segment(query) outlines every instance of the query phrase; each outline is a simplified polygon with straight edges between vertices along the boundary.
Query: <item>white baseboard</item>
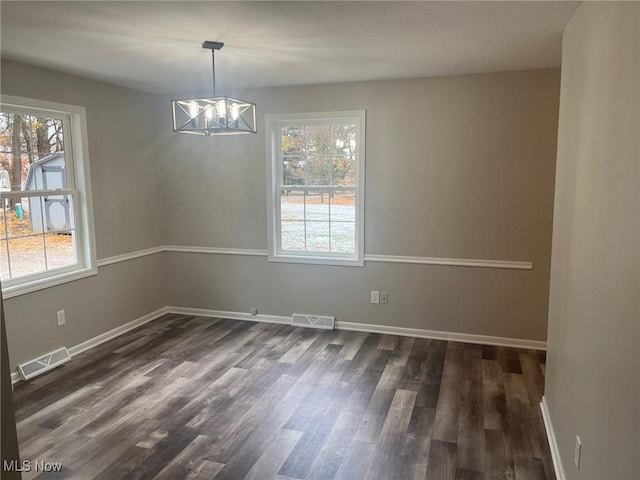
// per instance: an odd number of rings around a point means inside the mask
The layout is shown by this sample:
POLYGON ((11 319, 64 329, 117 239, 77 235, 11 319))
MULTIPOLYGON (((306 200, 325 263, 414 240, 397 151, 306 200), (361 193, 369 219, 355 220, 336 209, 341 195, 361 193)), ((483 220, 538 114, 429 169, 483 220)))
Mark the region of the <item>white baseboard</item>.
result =
POLYGON ((387 334, 441 340, 488 345, 540 350, 546 350, 546 342, 530 340, 462 333, 400 327, 337 321, 335 321, 336 327, 338 329, 387 334))
POLYGON ((108 341, 155 319, 167 313, 167 307, 162 307, 162 308, 138 318, 125 324, 83 342, 68 349, 71 356, 75 356, 108 341))
MULTIPOLYGON (((86 351, 110 340, 153 320, 160 317, 168 312, 166 307, 162 307, 162 308, 138 318, 125 324, 85 341, 68 349, 69 353, 72 357, 86 351)), ((12 385, 22 380, 21 379, 17 371, 16 371, 11 374, 12 385)))
MULTIPOLYGON (((334 325, 336 329, 416 337, 459 342, 540 350, 546 350, 546 342, 511 338, 458 333, 399 327, 368 324, 352 322, 336 321, 334 325)), ((255 316, 247 313, 168 306, 167 313, 203 316, 207 317, 224 318, 271 323, 286 324, 291 324, 291 317, 259 314, 255 316)))
POLYGON ((545 397, 543 396, 540 405, 545 428, 551 453, 553 463, 557 480, 565 480, 566 478, 560 456, 557 442, 545 397))
MULTIPOLYGON (((337 329, 423 338, 469 343, 541 350, 546 350, 546 342, 521 339, 429 330, 339 321, 335 321, 335 328, 337 329)), ((72 347, 68 349, 72 357, 97 346, 168 313, 218 318, 223 318, 279 324, 291 324, 292 317, 260 314, 253 316, 249 313, 171 306, 166 306, 72 347)), ((12 372, 11 378, 13 385, 21 380, 17 372, 12 372)))
POLYGON ((254 316, 249 313, 204 309, 183 307, 167 306, 167 313, 189 315, 207 317, 222 318, 260 322, 282 324, 291 324, 291 317, 258 314, 254 316))

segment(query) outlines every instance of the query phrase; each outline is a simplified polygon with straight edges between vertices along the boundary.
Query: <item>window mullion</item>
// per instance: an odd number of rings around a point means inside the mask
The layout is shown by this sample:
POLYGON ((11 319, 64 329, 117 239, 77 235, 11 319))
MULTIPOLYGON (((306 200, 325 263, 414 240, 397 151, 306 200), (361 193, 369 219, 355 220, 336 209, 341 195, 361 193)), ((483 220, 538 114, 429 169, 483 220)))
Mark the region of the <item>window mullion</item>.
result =
POLYGON ((66 185, 67 189, 76 189, 75 168, 75 164, 74 151, 68 146, 73 145, 73 131, 71 127, 71 115, 65 115, 61 120, 62 124, 63 138, 65 157, 65 165, 66 185))
MULTIPOLYGON (((307 242, 307 199, 308 189, 306 188, 304 190, 303 214, 304 246, 304 252, 308 251, 307 242)), ((304 141, 305 181, 305 188, 308 184, 308 175, 309 165, 308 148, 308 144, 307 125, 304 128, 304 141)))
POLYGON ((5 204, 4 199, 1 200, 3 211, 3 218, 5 229, 4 237, 6 246, 7 258, 7 264, 8 268, 9 278, 10 280, 12 277, 11 264, 9 244, 8 236, 7 213, 5 208, 5 204))
POLYGON ((42 231, 41 235, 42 235, 43 250, 45 261, 45 271, 48 270, 47 256, 46 251, 45 233, 46 231, 45 218, 46 200, 44 196, 40 198, 40 209, 41 223, 42 231))
POLYGON ((333 251, 332 250, 332 233, 331 212, 331 202, 332 198, 331 196, 331 192, 328 192, 328 204, 329 202, 328 209, 328 214, 329 234, 329 252, 333 251))

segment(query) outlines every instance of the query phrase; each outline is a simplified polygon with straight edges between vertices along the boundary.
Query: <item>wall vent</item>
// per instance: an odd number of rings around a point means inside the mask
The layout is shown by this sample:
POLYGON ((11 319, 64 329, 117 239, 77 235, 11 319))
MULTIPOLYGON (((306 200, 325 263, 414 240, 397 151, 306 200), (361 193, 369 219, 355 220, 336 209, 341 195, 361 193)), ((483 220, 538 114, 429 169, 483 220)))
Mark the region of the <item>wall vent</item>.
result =
POLYGON ((334 322, 335 318, 327 316, 319 316, 303 314, 293 314, 292 319, 292 325, 310 328, 326 329, 331 330, 334 328, 334 322))
POLYGON ((18 365, 18 371, 22 380, 27 380, 46 372, 72 359, 66 347, 62 347, 31 361, 18 365))

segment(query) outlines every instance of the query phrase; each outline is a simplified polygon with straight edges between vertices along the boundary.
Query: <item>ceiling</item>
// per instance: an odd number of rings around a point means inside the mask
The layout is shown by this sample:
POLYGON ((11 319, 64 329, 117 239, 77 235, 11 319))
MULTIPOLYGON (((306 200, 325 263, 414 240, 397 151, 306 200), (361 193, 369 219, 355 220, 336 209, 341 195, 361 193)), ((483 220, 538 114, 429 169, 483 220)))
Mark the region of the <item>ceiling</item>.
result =
POLYGON ((205 92, 211 85, 211 52, 200 47, 204 40, 222 41, 226 45, 216 56, 217 84, 224 89, 419 77, 516 70, 559 66, 561 58, 561 34, 579 2, 242 2, 164 2, 1 1, 1 57, 76 74, 152 93, 205 92))

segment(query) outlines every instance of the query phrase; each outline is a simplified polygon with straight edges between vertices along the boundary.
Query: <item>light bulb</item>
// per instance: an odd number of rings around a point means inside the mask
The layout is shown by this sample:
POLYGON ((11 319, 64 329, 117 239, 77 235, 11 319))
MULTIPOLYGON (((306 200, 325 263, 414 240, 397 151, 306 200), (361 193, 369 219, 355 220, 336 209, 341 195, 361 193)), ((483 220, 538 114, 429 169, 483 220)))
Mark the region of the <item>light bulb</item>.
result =
POLYGON ((220 101, 216 104, 216 108, 218 117, 222 118, 226 117, 226 103, 224 100, 220 101))
POLYGON ((189 103, 189 114, 192 119, 198 116, 198 111, 199 107, 197 102, 193 101, 189 103))
POLYGON ((233 103, 231 106, 230 111, 231 116, 234 121, 239 117, 239 108, 237 103, 233 103))
POLYGON ((213 109, 211 105, 207 105, 207 106, 204 113, 205 114, 205 118, 209 121, 212 121, 213 119, 213 113, 214 115, 213 109))

